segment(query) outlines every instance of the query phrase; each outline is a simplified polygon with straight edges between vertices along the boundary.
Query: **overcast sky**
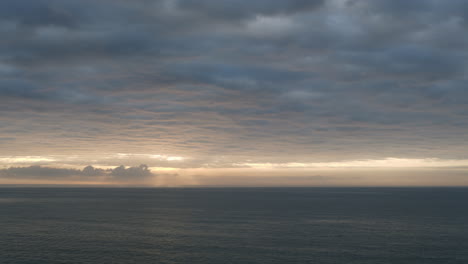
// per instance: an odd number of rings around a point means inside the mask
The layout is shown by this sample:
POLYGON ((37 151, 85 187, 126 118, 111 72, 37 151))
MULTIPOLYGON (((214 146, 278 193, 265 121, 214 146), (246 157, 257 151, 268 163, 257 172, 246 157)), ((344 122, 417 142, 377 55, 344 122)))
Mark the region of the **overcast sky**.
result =
POLYGON ((0 183, 107 182, 142 183, 141 178, 124 173, 117 177, 114 168, 122 164, 135 174, 140 164, 148 164, 152 177, 144 173, 144 184, 259 185, 468 185, 468 90, 467 85, 468 31, 468 0, 189 0, 1 0, 0 5, 0 167, 0 183), (86 176, 82 170, 87 164, 108 171, 86 176), (10 167, 25 167, 14 172, 10 167))

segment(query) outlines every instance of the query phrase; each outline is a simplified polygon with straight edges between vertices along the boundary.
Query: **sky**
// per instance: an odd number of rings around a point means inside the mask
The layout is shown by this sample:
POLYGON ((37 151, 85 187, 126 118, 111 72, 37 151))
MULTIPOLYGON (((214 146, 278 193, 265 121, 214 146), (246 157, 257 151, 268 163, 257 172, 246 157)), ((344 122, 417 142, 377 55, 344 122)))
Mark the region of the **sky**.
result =
POLYGON ((106 185, 181 186, 452 186, 468 185, 468 105, 467 70, 468 46, 468 2, 462 0, 170 0, 1 0, 0 6, 0 184, 83 184, 106 185))

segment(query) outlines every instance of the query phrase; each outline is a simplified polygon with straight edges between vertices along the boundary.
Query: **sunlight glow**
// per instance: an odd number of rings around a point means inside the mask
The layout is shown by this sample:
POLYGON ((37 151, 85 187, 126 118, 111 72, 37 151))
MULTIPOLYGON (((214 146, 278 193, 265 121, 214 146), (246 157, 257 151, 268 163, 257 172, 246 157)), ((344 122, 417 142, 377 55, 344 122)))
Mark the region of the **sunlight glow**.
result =
POLYGON ((118 159, 139 158, 143 158, 154 159, 164 161, 182 161, 186 159, 187 158, 179 156, 175 156, 156 154, 144 154, 126 153, 117 153, 117 155, 116 155, 118 159))
POLYGON ((50 157, 42 156, 0 156, 0 163, 15 164, 24 164, 42 162, 49 162, 56 161, 56 159, 50 157))
POLYGON ((444 160, 435 158, 417 159, 389 158, 384 159, 374 160, 360 160, 337 162, 328 162, 306 163, 291 162, 287 163, 237 163, 236 166, 260 169, 294 168, 423 168, 458 167, 468 167, 468 160, 444 160))
POLYGON ((181 161, 185 159, 184 157, 176 156, 157 155, 150 155, 151 158, 160 160, 173 161, 181 161))

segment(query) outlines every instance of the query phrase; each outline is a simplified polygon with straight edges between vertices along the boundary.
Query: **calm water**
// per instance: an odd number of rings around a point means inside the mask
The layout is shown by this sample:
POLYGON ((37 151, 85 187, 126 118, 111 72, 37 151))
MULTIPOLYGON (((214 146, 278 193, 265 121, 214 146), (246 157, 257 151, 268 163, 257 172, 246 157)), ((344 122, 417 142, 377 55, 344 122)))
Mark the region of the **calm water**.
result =
POLYGON ((84 188, 0 188, 0 264, 83 263, 266 263, 373 263, 412 264, 425 263, 468 263, 468 189, 460 188, 286 188, 180 189, 106 189, 84 188))

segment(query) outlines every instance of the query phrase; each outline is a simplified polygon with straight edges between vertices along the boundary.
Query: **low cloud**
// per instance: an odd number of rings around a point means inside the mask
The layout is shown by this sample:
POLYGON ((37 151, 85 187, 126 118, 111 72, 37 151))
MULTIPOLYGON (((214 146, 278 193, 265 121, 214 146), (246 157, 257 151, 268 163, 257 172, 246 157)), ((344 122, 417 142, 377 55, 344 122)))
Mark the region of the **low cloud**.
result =
POLYGON ((148 177, 152 175, 151 171, 149 170, 147 165, 146 165, 141 164, 143 165, 141 165, 137 167, 132 167, 126 168, 126 167, 122 165, 113 169, 111 169, 109 174, 114 177, 119 178, 130 179, 135 178, 148 177))
POLYGON ((0 170, 0 177, 7 178, 47 178, 51 179, 62 178, 73 176, 78 176, 82 175, 83 171, 75 169, 68 169, 47 167, 37 166, 30 166, 28 167, 11 167, 6 169, 0 170))
POLYGON ((85 167, 81 170, 77 169, 47 167, 35 165, 26 167, 12 167, 0 170, 0 178, 15 179, 60 180, 82 180, 91 181, 95 180, 111 182, 130 182, 137 183, 141 180, 154 176, 156 176, 149 169, 147 165, 141 164, 143 165, 132 167, 126 167, 122 165, 114 168, 106 169, 96 168, 90 165, 85 167))

